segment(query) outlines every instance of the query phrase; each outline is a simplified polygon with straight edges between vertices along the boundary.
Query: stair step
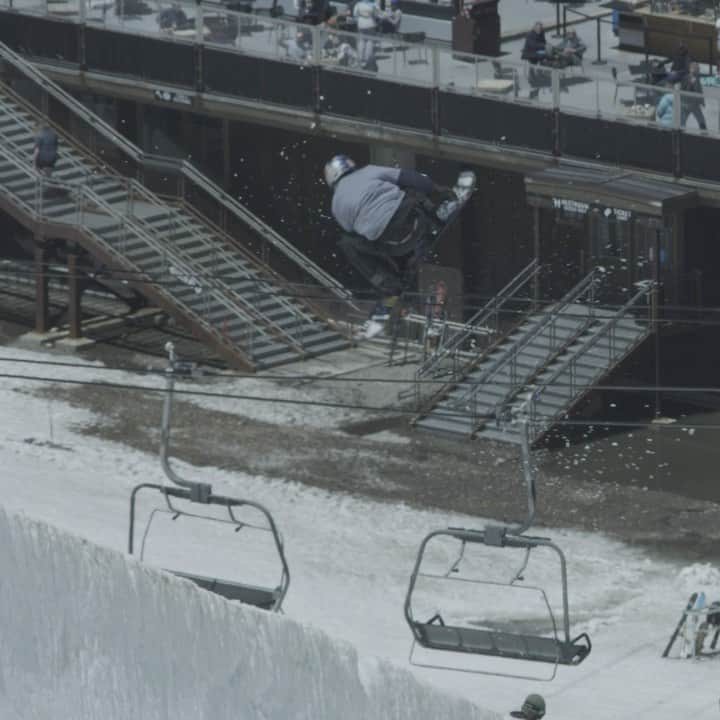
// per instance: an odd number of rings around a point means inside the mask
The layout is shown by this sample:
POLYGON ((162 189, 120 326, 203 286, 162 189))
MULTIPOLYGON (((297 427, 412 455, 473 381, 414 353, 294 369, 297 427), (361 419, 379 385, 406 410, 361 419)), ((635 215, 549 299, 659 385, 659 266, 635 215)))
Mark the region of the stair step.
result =
POLYGON ((298 352, 290 348, 284 343, 272 342, 261 344, 256 344, 248 349, 254 359, 265 362, 268 362, 273 356, 284 355, 296 358, 298 357, 298 352))
POLYGON ((281 353, 261 359, 256 360, 255 356, 252 356, 257 363, 257 367, 260 369, 266 369, 279 366, 289 362, 298 360, 300 356, 297 353, 290 351, 281 353))
POLYGON ((469 419, 454 420, 449 418, 441 418, 433 415, 422 418, 415 423, 415 427, 419 429, 456 436, 460 435, 464 436, 468 436, 473 432, 474 428, 469 419))
POLYGON ((318 355, 343 350, 350 347, 351 343, 343 337, 336 334, 334 340, 329 340, 326 342, 318 344, 314 344, 310 347, 306 347, 306 351, 311 355, 318 355))
POLYGON ((487 426, 478 431, 477 435, 485 439, 516 444, 520 444, 521 440, 519 432, 509 427, 505 429, 487 426))
POLYGON ((343 342, 347 342, 335 332, 324 327, 319 327, 312 332, 299 334, 298 337, 305 349, 314 348, 329 342, 335 342, 339 340, 343 340, 343 342))
POLYGON ((150 260, 155 258, 160 259, 163 257, 163 253, 145 244, 130 251, 122 249, 122 254, 134 263, 141 265, 146 263, 150 260))
MULTIPOLYGON (((14 190, 15 186, 24 179, 30 179, 26 171, 14 167, 11 171, 0 171, 0 184, 14 190)), ((34 178, 31 182, 35 184, 34 178)))

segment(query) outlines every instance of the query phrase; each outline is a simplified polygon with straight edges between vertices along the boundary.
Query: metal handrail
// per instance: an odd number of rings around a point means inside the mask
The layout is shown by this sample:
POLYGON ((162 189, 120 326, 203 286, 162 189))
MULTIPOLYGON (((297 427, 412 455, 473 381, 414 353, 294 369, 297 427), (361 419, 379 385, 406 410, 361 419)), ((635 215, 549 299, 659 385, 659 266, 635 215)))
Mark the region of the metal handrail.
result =
POLYGON ((346 300, 351 299, 351 293, 347 290, 333 277, 311 261, 271 227, 263 222, 225 191, 201 173, 190 163, 183 159, 168 158, 143 153, 143 164, 147 166, 153 165, 166 168, 171 167, 179 168, 183 176, 216 200, 225 208, 238 217, 246 225, 252 228, 262 239, 266 240, 306 271, 339 298, 346 300))
MULTIPOLYGON (((264 311, 249 302, 218 277, 213 280, 217 286, 221 285, 248 310, 249 314, 265 324, 270 332, 281 335, 300 353, 304 352, 302 324, 312 322, 311 316, 303 311, 302 307, 279 295, 274 296, 277 303, 295 318, 301 329, 300 338, 275 323, 264 311)), ((97 179, 105 177, 125 186, 129 206, 135 200, 142 200, 161 209, 167 209, 169 220, 177 223, 183 222, 178 209, 168 204, 135 179, 119 175, 111 175, 93 174, 97 179)), ((224 249, 209 243, 201 238, 197 238, 197 243, 216 255, 220 254, 226 262, 233 265, 234 257, 224 249)), ((71 166, 81 169, 85 173, 84 182, 94 173, 71 154, 68 155, 71 166)), ((19 152, 19 148, 17 142, 0 130, 0 134, 6 142, 19 152)), ((27 123, 9 108, 6 112, 26 128, 27 123)), ((141 218, 134 218, 128 222, 147 226, 147 222, 141 218)), ((177 248, 172 248, 173 255, 181 257, 186 254, 177 248)), ((256 278, 258 284, 267 282, 262 278, 256 278)), ((192 263, 192 258, 185 258, 188 262, 192 263)))
POLYGON ((279 301, 286 301, 292 303, 293 297, 302 298, 302 307, 295 306, 299 314, 308 322, 314 322, 313 313, 322 318, 325 313, 314 300, 297 293, 292 288, 292 283, 282 276, 260 258, 254 255, 252 251, 241 245, 234 246, 232 236, 211 219, 206 218, 199 214, 196 208, 190 204, 184 203, 184 210, 209 226, 215 235, 221 238, 228 244, 233 245, 233 250, 252 266, 252 270, 256 273, 258 285, 272 283, 280 286, 288 295, 284 295, 273 290, 273 297, 279 301))
MULTIPOLYGON (((224 290, 246 308, 250 316, 264 323, 270 334, 274 333, 282 336, 300 353, 305 352, 302 337, 299 339, 276 323, 262 310, 250 302, 241 294, 237 292, 218 275, 208 278, 208 284, 224 290)), ((164 203, 137 181, 130 179, 130 186, 145 198, 148 203, 157 204, 159 209, 167 209, 168 218, 170 222, 181 222, 182 218, 177 208, 164 203)), ((195 236, 193 250, 200 247, 228 263, 233 264, 234 257, 221 245, 209 242, 200 236, 195 236)), ((311 322, 310 316, 304 313, 301 308, 282 296, 275 294, 274 299, 300 322, 311 322)), ((192 265, 195 261, 184 251, 175 246, 171 251, 174 256, 183 257, 192 265)), ((263 278, 250 275, 245 268, 239 268, 249 279, 253 279, 258 285, 266 282, 263 278)), ((145 220, 137 217, 137 222, 152 229, 145 220)))
MULTIPOLYGON (((214 300, 239 316, 246 324, 246 332, 253 330, 263 331, 256 326, 258 318, 272 327, 266 328, 282 335, 297 349, 302 351, 302 347, 298 345, 294 338, 280 327, 273 324, 269 318, 250 303, 241 295, 235 292, 228 286, 212 277, 209 282, 205 284, 214 300)), ((90 190, 89 193, 93 202, 113 216, 120 219, 124 225, 141 237, 150 247, 168 258, 172 258, 173 264, 179 272, 179 276, 192 277, 197 276, 193 269, 193 260, 183 251, 173 248, 169 251, 167 247, 153 238, 144 228, 143 222, 117 212, 101 198, 90 190)), ((131 187, 140 190, 146 189, 135 180, 130 180, 131 187)), ((197 244, 202 243, 205 248, 215 248, 209 243, 196 239, 197 244)), ((159 205, 160 210, 168 206, 159 205)), ((272 333, 263 333, 271 337, 272 333)), ((197 313, 187 306, 195 315, 197 313)))
POLYGON ((200 188, 262 237, 283 253, 286 257, 338 297, 347 302, 351 295, 336 280, 296 249, 276 232, 200 172, 190 163, 185 160, 173 161, 150 154, 145 153, 41 73, 32 65, 4 44, 0 42, 0 57, 38 84, 42 89, 59 101, 111 143, 143 167, 152 165, 178 168, 182 176, 200 188))
MULTIPOLYGON (((591 272, 571 289, 553 308, 550 312, 546 312, 542 320, 534 327, 532 331, 511 347, 509 354, 502 354, 475 380, 468 391, 455 401, 459 404, 463 404, 478 393, 481 386, 490 380, 509 362, 515 362, 520 352, 526 347, 549 327, 553 330, 556 321, 570 304, 576 302, 588 291, 592 293, 598 281, 599 270, 595 267, 591 272)), ((550 346, 548 354, 554 353, 555 348, 550 346)), ((592 316, 592 311, 589 311, 588 316, 592 316)), ((591 295, 590 302, 594 299, 591 295)))
POLYGON ((494 314, 496 327, 498 322, 497 316, 501 307, 510 300, 531 280, 535 278, 541 269, 538 259, 534 259, 504 287, 469 319, 464 325, 462 329, 452 336, 450 340, 437 352, 418 368, 415 374, 416 380, 430 373, 445 357, 454 352, 472 335, 477 331, 477 327, 486 323, 489 318, 494 314))
MULTIPOLYGON (((78 216, 77 222, 73 224, 90 234, 113 254, 125 259, 122 253, 118 251, 90 226, 83 221, 85 208, 81 199, 89 200, 109 217, 118 221, 122 227, 141 239, 161 256, 168 257, 167 248, 160 244, 140 226, 105 202, 103 198, 95 193, 86 185, 69 184, 45 179, 35 170, 28 167, 5 149, 0 148, 0 156, 12 164, 35 182, 36 188, 36 198, 42 198, 42 189, 44 185, 63 188, 70 192, 79 193, 73 198, 78 216)), ((209 285, 209 291, 213 299, 238 316, 244 322, 247 329, 258 330, 253 318, 240 307, 228 300, 222 292, 215 292, 213 287, 209 285)), ((43 213, 41 202, 35 207, 13 193, 9 193, 13 198, 30 211, 33 217, 40 219, 48 219, 43 213)), ((205 320, 202 314, 185 303, 170 295, 175 304, 182 306, 189 313, 196 316, 216 334, 222 336, 213 325, 205 320)), ((171 256, 182 276, 194 276, 191 266, 186 265, 184 261, 178 262, 176 256, 171 256)), ((68 224, 54 218, 48 218, 53 222, 60 224, 68 224)), ((169 295, 163 288, 159 286, 158 291, 169 295)))
MULTIPOLYGON (((548 388, 571 366, 575 365, 578 359, 584 355, 603 338, 615 329, 631 308, 635 306, 644 297, 650 296, 656 290, 656 283, 652 281, 643 281, 642 286, 635 295, 603 323, 599 329, 575 352, 569 357, 537 388, 532 391, 530 412, 531 422, 535 426, 537 401, 548 388)), ((568 385, 570 397, 574 394, 575 390, 574 380, 568 385)), ((614 355, 612 342, 610 346, 611 355, 614 355)), ((571 378, 574 378, 574 373, 571 373, 571 378)))

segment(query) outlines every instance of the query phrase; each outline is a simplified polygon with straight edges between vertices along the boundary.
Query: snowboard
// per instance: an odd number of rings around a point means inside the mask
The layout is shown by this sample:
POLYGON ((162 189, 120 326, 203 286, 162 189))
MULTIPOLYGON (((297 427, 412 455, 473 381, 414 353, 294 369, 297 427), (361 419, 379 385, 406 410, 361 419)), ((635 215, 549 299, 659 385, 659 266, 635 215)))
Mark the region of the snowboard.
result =
POLYGON ((463 210, 472 197, 477 187, 477 179, 474 171, 461 171, 452 189, 455 197, 444 201, 434 210, 434 216, 431 220, 431 231, 427 240, 416 252, 414 256, 407 265, 405 273, 409 278, 413 276, 420 264, 428 259, 432 252, 443 240, 461 214, 463 210))

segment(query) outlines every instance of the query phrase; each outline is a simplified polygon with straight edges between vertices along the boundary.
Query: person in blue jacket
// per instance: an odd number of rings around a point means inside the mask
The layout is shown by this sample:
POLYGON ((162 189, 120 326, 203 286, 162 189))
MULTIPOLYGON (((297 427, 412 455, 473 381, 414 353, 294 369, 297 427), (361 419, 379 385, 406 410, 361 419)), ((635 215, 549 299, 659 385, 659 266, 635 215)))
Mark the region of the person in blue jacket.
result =
POLYGON ((668 127, 672 127, 673 121, 673 106, 674 102, 673 85, 671 82, 666 82, 667 92, 661 96, 661 97, 656 108, 656 119, 659 124, 668 127))

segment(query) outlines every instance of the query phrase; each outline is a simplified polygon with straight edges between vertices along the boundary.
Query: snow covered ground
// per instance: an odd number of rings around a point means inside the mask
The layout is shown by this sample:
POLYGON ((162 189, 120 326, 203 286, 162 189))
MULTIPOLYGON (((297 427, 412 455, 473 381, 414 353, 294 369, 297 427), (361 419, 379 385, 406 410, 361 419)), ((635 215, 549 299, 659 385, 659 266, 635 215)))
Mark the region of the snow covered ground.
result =
MULTIPOLYGON (((710 565, 685 566, 649 558, 643 551, 600 536, 557 528, 551 537, 568 555, 572 633, 590 632, 594 651, 580 668, 560 668, 553 683, 412 668, 416 675, 439 688, 501 713, 516 707, 527 692, 539 691, 548 699, 548 718, 634 719, 718 718, 720 658, 685 661, 660 659, 660 655, 689 593, 704 589, 710 599, 720 598, 720 569, 710 565)), ((287 616, 356 645, 363 668, 372 668, 375 657, 406 666, 410 637, 402 612, 407 582, 421 538, 430 531, 450 525, 478 527, 482 520, 329 494, 294 484, 178 464, 179 473, 213 483, 215 491, 259 500, 271 510, 284 536, 292 581, 285 605, 287 616)), ((43 383, 0 377, 0 397, 6 421, 0 444, 2 503, 8 510, 47 522, 115 550, 125 550, 129 493, 135 483, 163 481, 158 459, 119 445, 78 434, 78 429, 95 419, 86 411, 33 394, 43 383)), ((271 577, 271 553, 247 545, 248 534, 226 533, 190 522, 184 526, 160 521, 151 527, 152 559, 161 565, 223 573, 228 580, 271 577)), ((480 587, 475 597, 452 589, 440 598, 431 600, 427 586, 418 598, 423 607, 438 605, 467 619, 481 616, 542 626, 536 596, 530 604, 525 598, 534 591, 510 590, 491 598, 499 604, 487 607, 488 596, 480 587)), ((0 363, 0 373, 111 381, 157 388, 159 378, 109 373, 98 366, 79 370, 26 365, 22 359, 48 360, 48 355, 2 347, 0 357, 17 361, 0 363)), ((548 554, 539 553, 525 573, 524 585, 544 587, 554 608, 560 603, 557 570, 548 554)), ((470 554, 465 570, 469 575, 508 580, 522 558, 470 554)), ((270 392, 268 381, 224 381, 219 390, 258 395, 270 392)), ((433 568, 443 568, 452 557, 452 548, 440 546, 429 557, 433 568)), ((239 413, 262 412, 262 403, 237 402, 232 409, 239 413)), ((335 422, 333 414, 312 410, 314 422, 335 422)), ((275 420, 301 422, 299 407, 275 420)), ((149 518, 151 504, 144 502, 139 521, 149 518)), ((0 695, 10 693, 8 684, 0 684, 0 695)), ((12 716, 23 717, 22 708, 14 708, 12 716)), ((305 717, 289 708, 287 717, 305 717)), ((293 389, 298 397, 313 390, 293 389)))
POLYGON ((389 663, 362 664, 353 648, 291 619, 228 602, 196 588, 193 584, 157 573, 120 555, 33 521, 7 516, 0 510, 1 569, 4 582, 0 583, 0 621, 4 630, 0 661, 0 713, 7 718, 138 718, 284 720, 291 718, 314 720, 416 719, 493 720, 499 716, 473 707, 469 702, 439 692, 389 663))

